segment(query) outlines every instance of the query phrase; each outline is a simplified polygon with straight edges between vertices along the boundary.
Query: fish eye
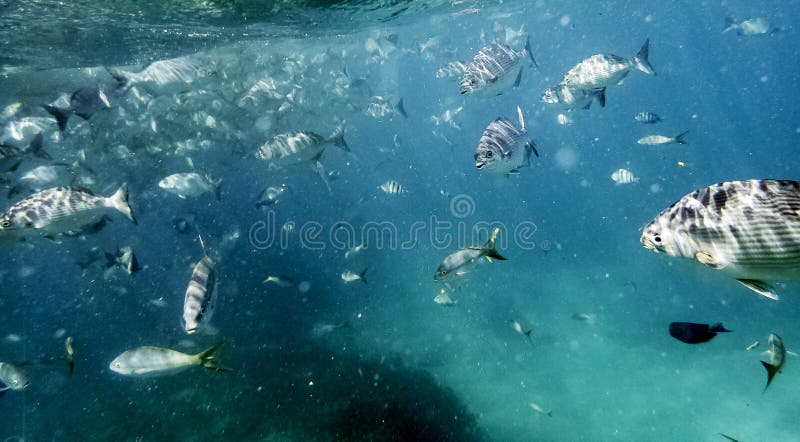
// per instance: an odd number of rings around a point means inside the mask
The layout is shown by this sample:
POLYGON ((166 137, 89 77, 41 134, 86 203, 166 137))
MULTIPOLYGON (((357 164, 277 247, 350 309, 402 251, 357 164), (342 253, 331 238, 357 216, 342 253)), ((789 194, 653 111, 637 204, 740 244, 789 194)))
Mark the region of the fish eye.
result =
POLYGON ((485 157, 491 157, 493 156, 493 152, 491 151, 487 151, 485 155, 487 156, 485 157))
POLYGON ((658 235, 657 235, 653 237, 653 241, 656 243, 661 243, 662 240, 660 236, 658 235))
POLYGON ((2 220, 4 221, 0 222, 0 227, 5 228, 6 228, 10 227, 11 223, 9 220, 2 220))

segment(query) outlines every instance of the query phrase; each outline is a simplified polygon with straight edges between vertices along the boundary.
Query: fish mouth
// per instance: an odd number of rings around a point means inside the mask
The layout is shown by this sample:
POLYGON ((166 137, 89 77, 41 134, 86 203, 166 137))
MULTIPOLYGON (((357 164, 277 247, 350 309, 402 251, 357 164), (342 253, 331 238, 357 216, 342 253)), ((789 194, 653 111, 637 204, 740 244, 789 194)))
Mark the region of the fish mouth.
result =
POLYGON ((485 165, 485 163, 481 162, 477 163, 476 164, 476 168, 478 169, 482 169, 485 165))

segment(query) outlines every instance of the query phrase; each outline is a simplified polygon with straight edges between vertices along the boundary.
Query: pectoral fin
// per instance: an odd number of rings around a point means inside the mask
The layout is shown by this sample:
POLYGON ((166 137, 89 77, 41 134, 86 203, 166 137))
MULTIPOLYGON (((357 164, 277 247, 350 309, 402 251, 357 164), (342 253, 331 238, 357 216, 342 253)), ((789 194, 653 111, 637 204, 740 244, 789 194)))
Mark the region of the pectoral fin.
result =
POLYGON ((758 280, 746 279, 737 279, 739 282, 749 289, 754 291, 759 294, 773 300, 777 300, 779 299, 778 295, 774 293, 774 287, 763 281, 758 280))
POLYGON ((712 268, 717 269, 721 269, 727 266, 727 263, 718 260, 710 253, 706 251, 699 251, 694 255, 697 261, 712 268))

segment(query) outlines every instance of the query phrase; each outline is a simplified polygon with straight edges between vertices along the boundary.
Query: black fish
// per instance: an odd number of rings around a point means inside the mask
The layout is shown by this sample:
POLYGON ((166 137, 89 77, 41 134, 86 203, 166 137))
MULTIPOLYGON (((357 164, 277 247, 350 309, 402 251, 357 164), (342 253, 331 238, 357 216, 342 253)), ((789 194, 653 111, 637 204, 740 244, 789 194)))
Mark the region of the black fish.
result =
POLYGON ((717 323, 711 326, 707 324, 702 324, 686 322, 672 322, 669 326, 669 332, 671 336, 685 343, 694 344, 706 342, 712 339, 719 332, 732 332, 730 330, 725 329, 722 323, 717 323))

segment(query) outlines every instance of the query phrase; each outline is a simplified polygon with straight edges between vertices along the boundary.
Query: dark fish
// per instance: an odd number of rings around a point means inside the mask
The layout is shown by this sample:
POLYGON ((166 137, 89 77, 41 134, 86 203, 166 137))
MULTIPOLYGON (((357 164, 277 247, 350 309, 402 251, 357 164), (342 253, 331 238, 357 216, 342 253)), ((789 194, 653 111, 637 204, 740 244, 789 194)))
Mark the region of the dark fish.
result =
POLYGON ((47 160, 52 160, 51 156, 43 150, 43 135, 39 132, 32 140, 27 151, 10 144, 0 144, 0 172, 13 172, 17 170, 24 159, 29 155, 47 160))
POLYGON ((685 343, 694 344, 706 342, 715 337, 718 332, 732 332, 729 330, 725 329, 721 322, 713 325, 685 322, 672 322, 669 326, 669 332, 671 336, 685 343))
POLYGON ((60 131, 65 131, 69 117, 74 114, 88 121, 95 112, 110 108, 110 103, 104 92, 97 86, 89 86, 77 90, 71 95, 69 107, 65 108, 61 108, 50 105, 43 106, 56 120, 60 131))

